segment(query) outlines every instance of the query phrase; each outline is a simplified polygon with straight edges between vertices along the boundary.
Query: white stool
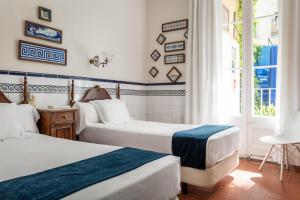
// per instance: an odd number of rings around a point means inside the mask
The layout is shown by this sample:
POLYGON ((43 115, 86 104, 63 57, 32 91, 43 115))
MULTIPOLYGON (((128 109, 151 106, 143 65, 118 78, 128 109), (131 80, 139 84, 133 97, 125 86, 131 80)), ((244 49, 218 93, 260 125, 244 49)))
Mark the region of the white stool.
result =
POLYGON ((291 155, 298 159, 295 155, 294 153, 297 149, 298 150, 300 154, 300 150, 298 146, 295 145, 299 143, 300 143, 300 137, 294 137, 293 138, 294 134, 281 134, 283 135, 273 136, 269 136, 261 137, 260 140, 265 143, 271 145, 271 147, 267 153, 260 166, 259 169, 261 171, 263 166, 270 155, 272 153, 279 151, 281 152, 281 158, 280 165, 281 163, 280 174, 280 179, 282 182, 282 176, 283 172, 284 164, 286 165, 286 169, 288 169, 288 159, 289 155, 291 155), (288 152, 288 145, 290 144, 295 147, 294 151, 290 152, 289 150, 288 152))

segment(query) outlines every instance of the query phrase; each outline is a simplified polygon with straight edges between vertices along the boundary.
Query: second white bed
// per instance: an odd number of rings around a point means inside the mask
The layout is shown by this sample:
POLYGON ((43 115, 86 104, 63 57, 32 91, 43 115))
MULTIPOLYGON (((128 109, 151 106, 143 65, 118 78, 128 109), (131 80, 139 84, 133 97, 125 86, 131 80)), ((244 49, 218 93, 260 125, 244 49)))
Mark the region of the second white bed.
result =
MULTIPOLYGON (((91 144, 55 138, 38 134, 34 134, 30 139, 13 139, 0 142, 0 155, 1 159, 0 172, 0 182, 15 178, 37 173, 43 171, 72 163, 89 158, 110 152, 120 148, 111 146, 103 145, 91 144)), ((165 199, 163 200, 175 199, 180 190, 179 160, 175 157, 171 156, 167 156, 146 164, 136 169, 107 180, 98 183, 74 193, 63 199, 75 199, 113 200, 117 199, 128 200, 141 200, 148 199, 158 200, 165 199)))
MULTIPOLYGON (((80 133, 79 137, 81 141, 93 143, 106 144, 120 146, 134 147, 149 150, 166 153, 172 153, 172 137, 176 131, 188 130, 199 126, 201 125, 174 124, 133 120, 132 120, 130 122, 118 124, 88 123, 85 129, 80 133)), ((212 136, 208 139, 206 150, 206 168, 212 167, 217 163, 225 159, 239 149, 240 138, 239 133, 239 128, 234 127, 223 131, 222 131, 212 136)))

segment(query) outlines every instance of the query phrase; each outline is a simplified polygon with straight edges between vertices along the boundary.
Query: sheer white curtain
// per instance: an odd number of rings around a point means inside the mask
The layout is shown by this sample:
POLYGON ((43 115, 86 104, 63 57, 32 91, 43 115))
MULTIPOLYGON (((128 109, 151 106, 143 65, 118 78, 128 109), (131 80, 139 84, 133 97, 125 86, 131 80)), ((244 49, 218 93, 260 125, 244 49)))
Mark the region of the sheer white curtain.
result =
MULTIPOLYGON (((293 127, 292 121, 297 112, 299 113, 300 105, 300 0, 280 0, 280 10, 279 14, 280 20, 280 41, 279 50, 280 48, 279 58, 277 88, 277 115, 278 121, 276 129, 276 135, 281 134, 293 127)), ((289 162, 293 164, 300 165, 300 162, 294 159, 290 159, 289 162)), ((274 155, 275 160, 279 162, 280 159, 278 154, 274 155)), ((298 131, 295 133, 300 135, 300 129, 298 133, 298 131)))
POLYGON ((220 100, 220 82, 222 66, 222 11, 221 9, 222 5, 221 0, 190 0, 190 20, 189 37, 187 58, 186 87, 186 106, 185 119, 186 123, 217 123, 218 121, 220 106, 219 102, 220 100))
POLYGON ((300 0, 280 0, 280 10, 279 14, 280 20, 280 49, 278 75, 278 87, 277 97, 278 103, 277 107, 279 108, 278 113, 278 121, 277 134, 281 133, 287 128, 286 126, 289 119, 299 110, 300 106, 300 0))

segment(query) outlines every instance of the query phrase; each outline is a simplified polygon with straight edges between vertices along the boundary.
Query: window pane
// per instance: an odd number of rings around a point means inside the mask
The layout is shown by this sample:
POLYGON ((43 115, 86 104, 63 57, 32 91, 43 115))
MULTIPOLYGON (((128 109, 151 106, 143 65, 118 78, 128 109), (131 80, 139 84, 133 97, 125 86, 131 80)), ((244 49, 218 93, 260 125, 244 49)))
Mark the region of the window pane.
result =
POLYGON ((254 8, 255 8, 254 13, 254 17, 257 18, 265 16, 272 15, 277 12, 278 12, 278 4, 277 0, 253 0, 254 8))
POLYGON ((230 15, 228 8, 227 10, 227 6, 226 8, 224 4, 223 6, 223 11, 222 9, 223 14, 222 12, 223 17, 223 21, 224 27, 223 25, 224 30, 229 31, 229 16, 230 18, 229 13, 230 15))
POLYGON ((222 87, 224 93, 222 97, 225 106, 223 106, 224 112, 230 115, 241 115, 242 107, 243 92, 242 81, 243 75, 242 54, 243 28, 242 20, 243 16, 242 9, 242 1, 236 0, 223 0, 223 59, 223 89, 222 87))
POLYGON ((254 57, 253 70, 253 112, 254 116, 259 116, 270 117, 275 116, 276 100, 276 83, 277 67, 278 45, 278 5, 278 0, 253 0, 254 9, 253 30, 253 53, 254 57))

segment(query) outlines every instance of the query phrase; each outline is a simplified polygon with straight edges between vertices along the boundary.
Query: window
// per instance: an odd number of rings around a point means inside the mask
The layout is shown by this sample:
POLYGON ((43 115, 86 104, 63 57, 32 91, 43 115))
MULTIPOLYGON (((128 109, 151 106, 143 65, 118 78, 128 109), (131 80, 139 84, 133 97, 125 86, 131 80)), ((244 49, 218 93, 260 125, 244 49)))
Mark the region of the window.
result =
POLYGON ((223 14, 222 12, 223 16, 223 21, 224 27, 223 25, 224 30, 229 31, 229 20, 230 14, 228 9, 223 5, 223 14))
POLYGON ((239 2, 235 0, 223 0, 223 64, 223 82, 222 84, 224 88, 222 98, 224 98, 224 108, 223 112, 234 116, 238 116, 242 114, 243 90, 242 82, 243 74, 242 76, 243 69, 242 62, 243 58, 243 54, 240 54, 242 46, 243 37, 242 32, 243 32, 242 15, 242 7, 238 5, 239 2), (230 12, 232 14, 232 18, 235 21, 229 21, 230 12))
MULTIPOLYGON (((237 39, 237 29, 235 23, 233 26, 233 38, 236 39, 237 39)), ((233 22, 236 22, 237 20, 237 13, 238 12, 234 11, 233 20, 233 22)))
POLYGON ((234 47, 232 47, 232 69, 236 69, 237 65, 236 64, 237 60, 236 55, 236 48, 234 47))
MULTIPOLYGON (((273 117, 276 113, 276 82, 277 70, 278 40, 278 0, 253 0, 252 33, 253 55, 249 54, 246 58, 253 57, 253 63, 251 67, 249 62, 245 67, 244 62, 243 53, 245 49, 243 45, 243 28, 244 30, 243 17, 243 0, 223 0, 223 70, 224 68, 223 82, 224 90, 227 93, 223 95, 226 107, 224 111, 228 114, 236 116, 243 114, 243 109, 252 110, 252 116, 257 117, 273 117), (248 87, 247 91, 244 90, 243 82, 251 83, 252 88, 248 87), (252 74, 245 77, 244 71, 252 71, 252 74), (247 108, 244 108, 243 102, 247 102, 247 108), (233 13, 232 21, 230 21, 230 13, 233 13)), ((246 41, 251 41, 250 35, 247 35, 246 41)))
POLYGON ((256 116, 270 117, 275 116, 276 112, 276 80, 277 70, 278 40, 278 0, 254 0, 253 29, 253 73, 252 77, 253 81, 253 99, 252 103, 253 115, 256 116))

